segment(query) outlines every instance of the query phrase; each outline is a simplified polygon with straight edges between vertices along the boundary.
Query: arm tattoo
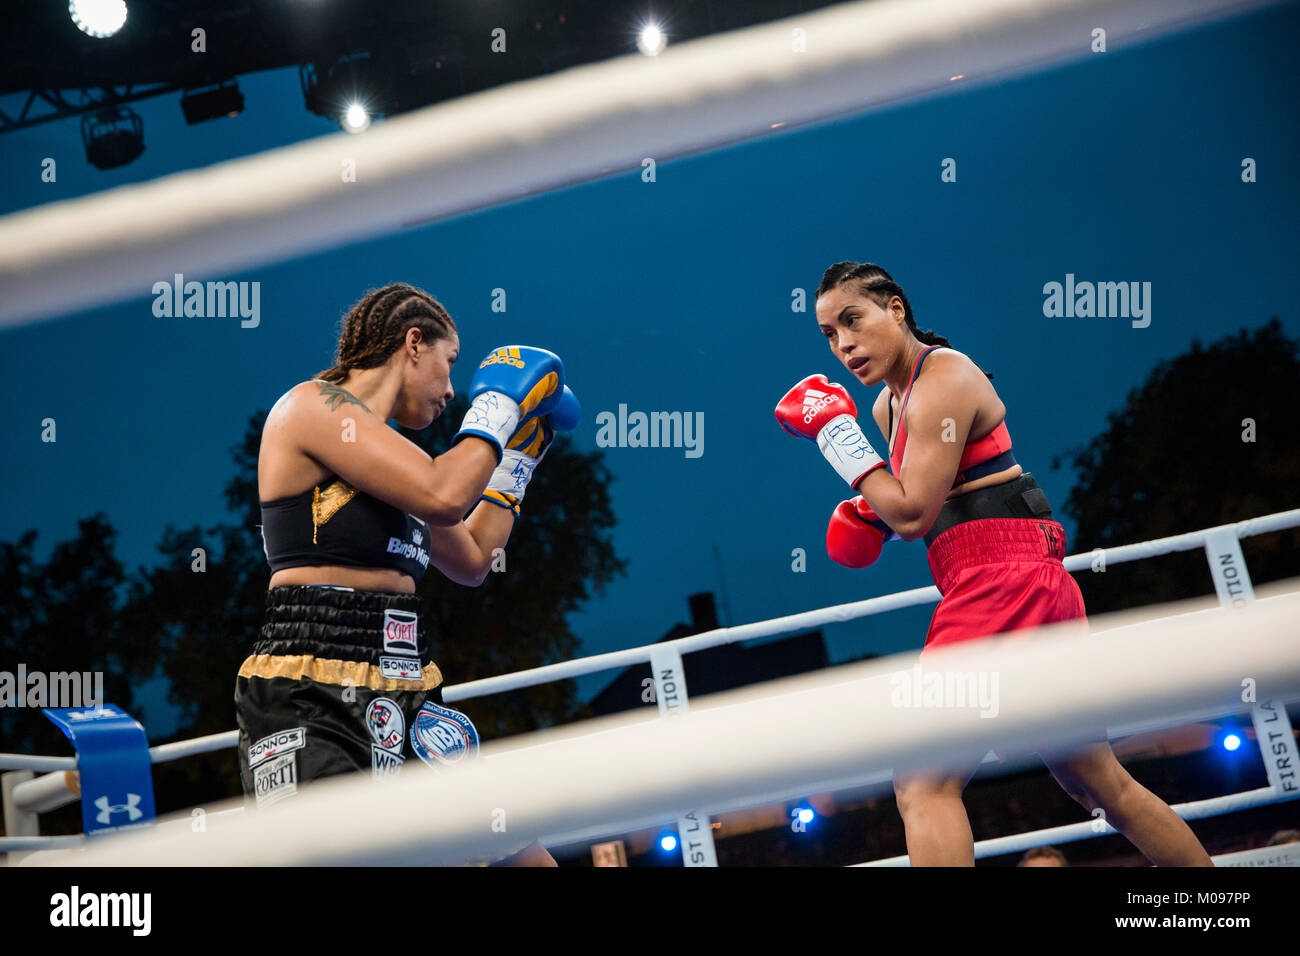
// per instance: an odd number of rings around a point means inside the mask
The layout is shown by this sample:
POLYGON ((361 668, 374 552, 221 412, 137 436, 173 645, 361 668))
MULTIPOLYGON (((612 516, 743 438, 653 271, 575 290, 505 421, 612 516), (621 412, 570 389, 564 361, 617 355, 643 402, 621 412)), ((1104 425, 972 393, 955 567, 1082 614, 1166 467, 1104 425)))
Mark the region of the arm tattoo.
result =
POLYGON ((322 397, 332 411, 344 404, 356 404, 369 413, 367 406, 345 389, 333 384, 319 381, 317 383, 322 397))

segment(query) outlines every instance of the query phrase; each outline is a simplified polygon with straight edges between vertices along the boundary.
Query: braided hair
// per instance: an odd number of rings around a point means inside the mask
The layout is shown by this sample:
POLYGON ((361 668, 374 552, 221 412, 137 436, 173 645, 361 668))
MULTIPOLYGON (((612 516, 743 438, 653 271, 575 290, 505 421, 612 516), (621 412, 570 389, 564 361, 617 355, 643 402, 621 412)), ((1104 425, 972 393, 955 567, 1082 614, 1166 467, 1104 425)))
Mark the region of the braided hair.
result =
POLYGON ((429 294, 408 284, 394 283, 369 292, 349 310, 343 320, 335 365, 319 373, 316 378, 338 384, 343 381, 350 370, 375 368, 384 364, 403 344, 407 329, 414 327, 420 330, 426 343, 448 338, 456 331, 456 326, 444 306, 429 294))
MULTIPOLYGON (((882 309, 886 308, 890 300, 896 296, 903 302, 905 320, 911 332, 922 344, 951 347, 947 339, 932 330, 921 330, 917 327, 912 308, 901 286, 896 283, 884 268, 874 263, 843 261, 834 264, 825 270, 816 294, 816 298, 845 283, 857 282, 857 290, 859 294, 872 300, 882 309)), ((986 376, 991 380, 993 376, 985 371, 986 376)))

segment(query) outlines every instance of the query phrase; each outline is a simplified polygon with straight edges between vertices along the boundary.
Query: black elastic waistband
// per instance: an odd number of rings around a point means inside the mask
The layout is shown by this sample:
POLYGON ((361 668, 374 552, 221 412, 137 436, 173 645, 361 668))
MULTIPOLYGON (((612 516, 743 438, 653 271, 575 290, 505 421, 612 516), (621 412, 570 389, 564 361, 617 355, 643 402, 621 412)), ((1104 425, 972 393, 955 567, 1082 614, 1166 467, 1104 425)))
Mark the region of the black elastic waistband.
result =
POLYGON ((927 547, 943 532, 956 525, 972 520, 992 518, 1034 518, 1054 521, 1048 498, 1028 472, 1011 481, 966 493, 946 501, 939 515, 923 539, 927 547))
POLYGON ((264 623, 259 636, 262 643, 273 642, 276 646, 273 653, 315 653, 321 645, 339 648, 355 648, 361 655, 356 659, 368 659, 378 654, 419 655, 423 661, 428 655, 423 598, 415 594, 369 591, 307 586, 281 586, 267 590, 264 623))
POLYGON ((998 472, 1007 470, 1017 464, 1013 451, 1009 449, 982 463, 972 466, 964 471, 959 471, 955 477, 953 487, 985 477, 998 472))

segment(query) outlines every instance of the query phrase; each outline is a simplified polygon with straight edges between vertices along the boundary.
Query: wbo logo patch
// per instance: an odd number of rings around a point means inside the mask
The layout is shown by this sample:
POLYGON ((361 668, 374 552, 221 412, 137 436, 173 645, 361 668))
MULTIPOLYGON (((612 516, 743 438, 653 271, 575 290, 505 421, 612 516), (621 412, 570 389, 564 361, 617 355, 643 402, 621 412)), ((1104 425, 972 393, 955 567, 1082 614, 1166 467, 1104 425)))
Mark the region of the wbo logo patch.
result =
POLYGON ((477 753, 479 748, 479 736, 468 715, 426 700, 412 723, 410 737, 412 748, 422 761, 436 769, 454 765, 477 753))

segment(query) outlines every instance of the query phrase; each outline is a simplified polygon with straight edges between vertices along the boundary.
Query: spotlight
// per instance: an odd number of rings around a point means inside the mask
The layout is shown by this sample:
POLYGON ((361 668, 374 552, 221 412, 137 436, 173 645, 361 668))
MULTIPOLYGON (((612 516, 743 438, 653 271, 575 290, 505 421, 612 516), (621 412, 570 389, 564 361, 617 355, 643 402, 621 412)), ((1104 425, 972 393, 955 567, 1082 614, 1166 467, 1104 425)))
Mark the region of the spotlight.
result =
POLYGON ((300 78, 306 107, 317 115, 331 119, 348 132, 358 133, 366 129, 375 118, 387 115, 394 104, 390 65, 373 60, 367 52, 349 55, 325 66, 310 64, 300 67, 300 78))
POLYGON ((69 15, 79 30, 92 37, 99 38, 111 37, 121 29, 127 19, 127 8, 124 0, 69 0, 69 15))
POLYGON ((1235 751, 1241 746, 1241 740, 1239 736, 1230 732, 1223 738, 1222 745, 1227 751, 1235 751))
POLYGON ((643 27, 638 36, 637 43, 639 51, 648 56, 658 55, 666 47, 667 39, 661 29, 657 24, 650 22, 643 27))
POLYGON ((101 112, 83 117, 81 125, 83 142, 88 160, 95 168, 108 169, 119 167, 132 161, 144 151, 142 119, 130 109, 123 107, 109 107, 101 112))
POLYGON ((370 114, 361 104, 354 102, 348 105, 342 116, 340 124, 344 130, 353 133, 359 133, 368 128, 371 122, 370 114))
POLYGON ((660 846, 664 852, 671 852, 677 848, 677 837, 671 832, 666 832, 660 836, 660 846))
POLYGON ((181 106, 188 124, 193 125, 207 120, 238 115, 244 108, 244 98, 236 83, 198 92, 186 92, 181 99, 181 106))

